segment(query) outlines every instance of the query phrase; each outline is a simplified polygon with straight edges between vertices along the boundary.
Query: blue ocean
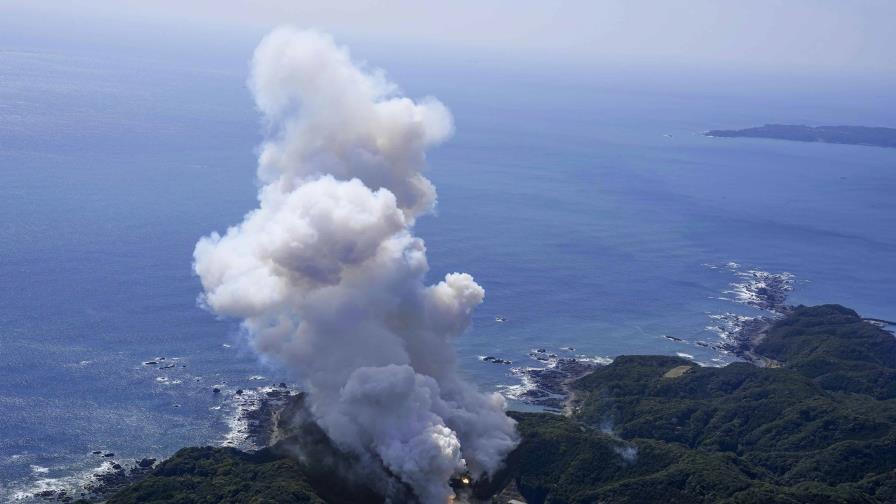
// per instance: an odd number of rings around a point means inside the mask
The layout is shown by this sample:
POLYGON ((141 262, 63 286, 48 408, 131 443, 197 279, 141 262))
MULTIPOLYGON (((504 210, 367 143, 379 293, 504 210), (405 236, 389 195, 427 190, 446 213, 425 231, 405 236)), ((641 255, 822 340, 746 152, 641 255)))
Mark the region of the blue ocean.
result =
MULTIPOLYGON (((455 342, 463 373, 485 390, 498 390, 518 382, 512 367, 529 365, 530 349, 574 347, 577 354, 599 357, 646 353, 683 354, 709 366, 734 358, 691 342, 717 340, 710 315, 731 312, 753 315, 758 310, 732 302, 729 291, 739 272, 753 269, 794 275, 793 304, 841 303, 868 317, 896 320, 896 149, 705 137, 702 131, 770 123, 896 125, 896 98, 867 84, 860 93, 846 79, 832 83, 752 81, 706 73, 703 78, 684 78, 667 69, 613 70, 497 65, 455 59, 441 63, 372 57, 412 98, 432 94, 451 108, 458 128, 454 138, 431 153, 429 175, 439 191, 438 213, 420 220, 415 231, 426 240, 432 280, 454 271, 470 272, 487 291, 469 332, 455 342), (513 366, 482 362, 484 354, 511 360, 513 366)), ((196 304, 201 285, 191 271, 192 250, 199 237, 239 221, 255 204, 255 149, 263 132, 245 84, 251 44, 232 51, 208 48, 214 57, 154 58, 148 54, 17 48, 0 52, 0 501, 81 480, 101 468, 108 452, 115 461, 168 456, 182 446, 225 443, 234 428, 232 393, 212 394, 212 387, 250 389, 296 379, 264 363, 247 347, 235 321, 219 319, 196 304)))

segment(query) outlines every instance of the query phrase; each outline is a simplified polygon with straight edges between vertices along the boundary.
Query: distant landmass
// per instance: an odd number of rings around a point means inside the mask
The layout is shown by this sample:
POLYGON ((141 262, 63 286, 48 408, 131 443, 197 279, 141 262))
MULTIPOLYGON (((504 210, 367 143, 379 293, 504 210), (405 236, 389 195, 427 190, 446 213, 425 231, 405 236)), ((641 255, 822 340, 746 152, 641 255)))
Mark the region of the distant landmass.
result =
MULTIPOLYGON (((752 352, 763 357, 763 367, 741 361, 722 367, 702 367, 685 358, 665 356, 623 356, 566 385, 571 393, 565 414, 510 412, 517 421, 522 443, 508 457, 504 468, 488 480, 471 482, 462 477, 451 483, 465 501, 479 503, 577 504, 696 503, 896 503, 896 336, 882 328, 889 322, 863 319, 856 312, 838 305, 797 306, 749 340, 752 352)), ((140 504, 233 502, 336 504, 371 504, 417 501, 408 485, 347 478, 360 460, 334 445, 308 412, 303 394, 284 396, 290 399, 273 416, 271 446, 251 453, 231 448, 186 448, 148 470, 86 496, 78 503, 140 504)), ((55 493, 46 500, 70 502, 71 496, 55 493)))
POLYGON ((815 142, 896 148, 896 128, 856 126, 816 126, 773 124, 767 124, 762 126, 736 130, 711 130, 704 133, 705 136, 713 137, 746 138, 761 138, 808 142, 815 142))

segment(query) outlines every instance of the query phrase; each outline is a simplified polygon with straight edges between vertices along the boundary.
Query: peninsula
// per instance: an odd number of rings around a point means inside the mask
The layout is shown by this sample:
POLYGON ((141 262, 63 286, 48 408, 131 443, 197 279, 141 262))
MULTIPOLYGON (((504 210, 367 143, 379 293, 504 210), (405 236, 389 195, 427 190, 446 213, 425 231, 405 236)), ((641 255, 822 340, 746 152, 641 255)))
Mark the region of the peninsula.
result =
POLYGON ((816 126, 777 124, 767 124, 762 126, 736 130, 711 130, 704 133, 705 136, 714 137, 739 138, 759 138, 809 142, 872 146, 890 148, 896 148, 896 128, 856 126, 816 126))

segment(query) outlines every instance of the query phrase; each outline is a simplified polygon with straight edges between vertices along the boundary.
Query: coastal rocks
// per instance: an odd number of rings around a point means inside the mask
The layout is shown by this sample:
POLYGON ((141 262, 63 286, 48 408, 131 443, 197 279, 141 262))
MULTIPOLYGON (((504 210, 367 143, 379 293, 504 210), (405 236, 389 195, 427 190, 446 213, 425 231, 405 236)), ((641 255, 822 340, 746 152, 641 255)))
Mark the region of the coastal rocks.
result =
POLYGON ((145 477, 152 468, 152 464, 145 466, 141 466, 138 464, 128 468, 118 464, 113 464, 109 470, 105 472, 94 474, 94 481, 83 488, 90 495, 94 497, 106 495, 113 493, 128 485, 138 481, 145 477))
MULTIPOLYGON (((731 262, 724 265, 706 265, 710 268, 733 274, 735 278, 719 299, 729 301, 765 312, 765 315, 752 316, 731 312, 708 314, 711 322, 705 329, 718 334, 718 342, 704 341, 690 341, 680 337, 664 334, 663 338, 676 344, 689 345, 714 350, 723 354, 732 354, 761 366, 775 366, 779 364, 752 352, 764 336, 767 329, 774 320, 791 312, 794 308, 787 303, 788 295, 794 290, 795 276, 787 272, 775 273, 752 268, 742 268, 740 264, 731 262)), ((557 353, 549 352, 547 348, 537 348, 530 351, 528 356, 538 364, 531 367, 515 367, 510 372, 520 380, 520 384, 498 387, 506 397, 548 410, 558 411, 564 409, 568 399, 570 382, 592 371, 598 366, 608 363, 610 359, 587 357, 573 354, 575 348, 563 347, 557 353)), ((712 364, 694 361, 701 365, 717 365, 727 360, 721 355, 712 359, 712 364)), ((480 360, 493 363, 503 363, 497 357, 485 356, 480 360)), ((689 353, 675 352, 679 356, 695 361, 695 356, 689 353)))
POLYGON ((580 356, 558 357, 555 353, 550 353, 544 348, 539 348, 530 352, 529 357, 545 366, 541 367, 528 367, 512 368, 512 374, 521 380, 520 385, 504 386, 502 391, 506 397, 549 410, 556 411, 563 410, 569 395, 569 383, 591 372, 599 366, 608 363, 612 360, 605 358, 580 356))
MULTIPOLYGON (((232 428, 222 444, 249 450, 257 449, 266 446, 275 439, 278 416, 284 405, 300 396, 284 382, 270 387, 258 388, 242 388, 239 395, 225 383, 219 382, 211 390, 217 389, 216 408, 230 411, 228 421, 232 428)), ((157 462, 156 458, 148 457, 130 461, 117 459, 118 450, 96 449, 86 453, 95 461, 95 467, 76 477, 61 479, 57 482, 49 482, 27 494, 30 499, 51 502, 73 502, 81 499, 91 502, 102 502, 124 487, 141 480, 153 470, 157 462)), ((157 373, 159 362, 172 362, 175 358, 169 358, 164 361, 156 360, 155 370, 145 369, 153 375, 157 373)))
POLYGON ((793 275, 789 273, 772 273, 756 270, 736 273, 743 281, 730 284, 734 288, 726 293, 734 294, 736 302, 778 314, 786 314, 792 309, 786 302, 788 295, 793 289, 793 275))
MULTIPOLYGON (((788 295, 794 290, 795 276, 789 272, 773 273, 756 269, 741 270, 741 265, 730 262, 723 267, 734 274, 738 280, 730 284, 731 289, 723 292, 734 296, 719 298, 764 311, 767 315, 750 316, 729 312, 718 314, 708 314, 713 323, 705 328, 718 334, 720 342, 716 345, 708 345, 704 342, 698 342, 699 347, 706 345, 725 353, 730 353, 761 366, 772 366, 777 364, 756 354, 752 350, 765 338, 765 332, 775 320, 792 312, 793 307, 787 303, 788 295)), ((709 266, 713 269, 721 269, 717 266, 709 266)))
POLYGON ((873 325, 892 334, 896 334, 896 322, 893 321, 875 318, 863 318, 863 322, 864 321, 873 325))
POLYGON ((512 361, 492 356, 485 356, 480 358, 483 362, 488 362, 496 364, 503 364, 508 365, 512 364, 512 361))
POLYGON ((262 387, 257 389, 239 390, 240 394, 233 396, 234 400, 229 405, 232 411, 229 421, 231 427, 224 440, 223 445, 249 450, 261 448, 269 445, 275 436, 275 428, 280 411, 300 393, 283 387, 262 387))
MULTIPOLYGON (((140 481, 150 473, 157 460, 153 458, 145 458, 129 466, 116 462, 104 462, 99 470, 90 475, 86 481, 72 487, 48 489, 37 492, 32 495, 35 499, 51 502, 57 502, 66 503, 75 501, 102 502, 110 495, 133 483, 140 481)), ((109 457, 115 454, 108 453, 109 457)))
MULTIPOLYGON (((48 501, 53 501, 65 503, 73 502, 75 497, 69 494, 67 490, 63 489, 48 489, 35 493, 34 497, 48 501)), ((82 497, 87 494, 81 494, 82 497)))
POLYGON ((137 462, 137 466, 140 468, 150 468, 155 464, 156 460, 155 458, 144 458, 137 462))
POLYGON ((733 273, 738 280, 730 284, 731 289, 724 291, 724 294, 732 294, 733 298, 723 298, 740 304, 749 306, 775 314, 782 315, 792 312, 792 307, 786 303, 789 294, 793 291, 795 279, 794 275, 788 272, 773 273, 756 269, 741 270, 741 264, 730 262, 725 265, 725 269, 733 273))
MULTIPOLYGON (((179 357, 175 357, 167 358, 163 356, 157 356, 152 359, 142 362, 142 365, 147 367, 158 366, 157 369, 170 369, 176 367, 178 363, 181 359, 179 357)), ((185 363, 181 367, 186 367, 185 363)))
POLYGON ((721 342, 718 348, 724 351, 731 352, 739 356, 755 347, 759 342, 766 329, 770 326, 774 319, 773 317, 763 316, 751 317, 728 312, 723 314, 710 315, 710 319, 716 321, 715 325, 707 326, 708 330, 715 332, 719 335, 721 342))
POLYGON ((539 349, 533 351, 529 353, 529 356, 536 360, 540 361, 545 362, 549 361, 549 358, 544 349, 539 349))

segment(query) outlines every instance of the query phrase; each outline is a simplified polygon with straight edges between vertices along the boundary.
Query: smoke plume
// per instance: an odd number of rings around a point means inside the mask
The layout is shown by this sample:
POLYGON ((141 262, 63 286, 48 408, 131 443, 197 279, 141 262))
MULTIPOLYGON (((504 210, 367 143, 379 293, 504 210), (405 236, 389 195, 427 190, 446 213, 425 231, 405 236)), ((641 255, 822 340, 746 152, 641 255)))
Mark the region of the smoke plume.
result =
POLYGON ((472 310, 483 300, 484 290, 466 273, 451 273, 434 286, 423 283, 428 268, 423 240, 412 235, 414 220, 433 209, 437 197, 433 184, 422 175, 426 149, 447 139, 453 132, 453 118, 446 107, 431 97, 416 102, 402 96, 382 73, 353 63, 347 50, 319 32, 278 29, 262 40, 253 57, 250 86, 269 133, 259 152, 259 206, 223 234, 213 233, 200 239, 194 250, 194 269, 204 286, 203 302, 217 314, 241 319, 255 349, 265 358, 287 367, 305 379, 314 418, 339 446, 385 468, 412 488, 423 503, 444 503, 452 497, 449 478, 467 470, 477 477, 493 473, 518 440, 513 421, 505 415, 505 403, 498 394, 483 394, 457 376, 452 340, 467 328, 472 310))

